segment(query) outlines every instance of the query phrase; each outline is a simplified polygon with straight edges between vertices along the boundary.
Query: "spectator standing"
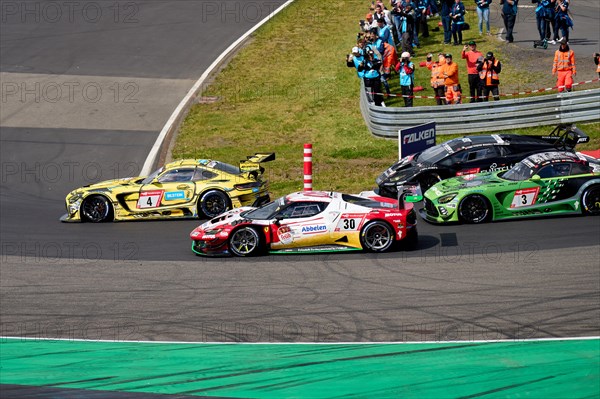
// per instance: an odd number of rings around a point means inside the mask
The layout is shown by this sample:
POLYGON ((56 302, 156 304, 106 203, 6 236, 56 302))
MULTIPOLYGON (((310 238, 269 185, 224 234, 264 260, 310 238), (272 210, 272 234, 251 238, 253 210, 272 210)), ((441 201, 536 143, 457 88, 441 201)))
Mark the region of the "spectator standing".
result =
POLYGON ((550 0, 532 0, 538 3, 535 10, 536 18, 536 23, 540 39, 539 41, 548 40, 550 36, 550 17, 548 13, 550 2, 550 0))
POLYGON ((413 99, 414 91, 413 93, 414 83, 414 64, 410 60, 410 53, 404 51, 401 55, 401 59, 397 69, 399 76, 402 94, 404 101, 406 107, 413 107, 413 99))
POLYGON ((462 59, 466 59, 468 78, 470 98, 469 103, 482 101, 481 94, 482 96, 482 91, 479 73, 477 69, 477 60, 484 55, 476 49, 476 42, 470 40, 464 47, 461 53, 462 59))
POLYGON ((483 87, 483 101, 488 101, 489 94, 492 93, 495 101, 499 101, 499 74, 501 71, 501 64, 499 60, 495 59, 493 52, 488 52, 484 60, 481 61, 477 67, 480 72, 480 77, 483 87))
MULTIPOLYGON (((552 35, 553 39, 547 42, 551 44, 556 44, 559 40, 559 36, 558 29, 556 21, 556 0, 550 0, 550 3, 547 8, 546 13, 550 27, 552 28, 552 35)), ((546 33, 546 38, 549 39, 551 34, 550 29, 546 33)))
POLYGON ((516 20, 518 9, 518 0, 500 0, 500 4, 502 5, 502 10, 501 12, 506 32, 506 40, 511 44, 514 40, 513 31, 516 20))
POLYGON ((356 69, 358 78, 362 80, 364 77, 364 68, 361 67, 364 63, 363 51, 358 47, 352 47, 352 53, 347 56, 346 62, 348 67, 353 67, 356 69))
POLYGON ((594 62, 596 66, 596 71, 598 74, 599 79, 600 77, 600 53, 594 53, 594 62))
POLYGON ((483 22, 485 22, 486 29, 487 35, 490 35, 490 23, 489 21, 490 9, 489 7, 493 0, 475 0, 477 7, 479 33, 481 37, 483 34, 483 22))
POLYGON ((381 106, 383 102, 383 97, 381 93, 381 86, 380 69, 382 64, 381 59, 376 56, 374 50, 369 49, 365 52, 364 63, 362 67, 364 71, 364 82, 368 97, 373 102, 378 106, 381 106))
POLYGON ((428 54, 426 64, 427 68, 431 71, 431 78, 430 82, 435 94, 436 100, 437 105, 446 105, 445 92, 445 79, 442 74, 443 74, 443 68, 445 65, 445 57, 443 53, 438 53, 438 61, 436 62, 432 60, 433 56, 432 54, 428 54))
POLYGON ((384 18, 381 18, 377 20, 378 25, 377 32, 378 37, 384 42, 388 43, 394 46, 395 44, 394 42, 392 33, 389 27, 386 23, 384 18))
POLYGON ((557 0, 556 9, 556 17, 557 30, 560 30, 562 36, 561 39, 565 38, 568 44, 569 36, 569 28, 572 28, 574 24, 568 13, 569 4, 569 0, 557 0))
POLYGON ((552 71, 553 76, 557 73, 557 81, 558 91, 561 92, 566 89, 569 93, 572 90, 573 78, 576 74, 576 69, 574 52, 569 47, 566 39, 563 37, 559 48, 555 53, 552 71))
POLYGON ((425 38, 429 37, 429 31, 427 21, 428 16, 430 12, 429 0, 417 0, 417 7, 420 13, 420 17, 418 22, 414 25, 418 25, 417 34, 418 35, 420 30, 421 37, 425 38))
POLYGON ((368 32, 374 28, 378 28, 377 21, 374 19, 373 14, 369 13, 365 16, 366 19, 363 25, 363 31, 368 32))
POLYGON ((395 68, 398 63, 398 57, 397 52, 395 46, 391 45, 388 43, 384 43, 383 59, 381 79, 382 82, 388 95, 391 93, 389 85, 388 80, 391 76, 392 68, 395 68))
POLYGON ((456 0, 450 12, 450 16, 452 20, 452 27, 453 45, 462 45, 462 28, 464 24, 464 19, 465 9, 464 5, 461 0, 456 0))
POLYGON ((452 39, 451 28, 451 21, 450 12, 454 3, 454 0, 441 0, 441 9, 440 13, 443 27, 444 35, 444 39, 443 44, 450 44, 452 39))
POLYGON ((445 56, 446 65, 444 66, 442 75, 444 76, 445 80, 444 82, 445 86, 446 100, 448 105, 455 104, 460 104, 462 95, 459 81, 458 66, 452 59, 452 54, 448 53, 445 56))

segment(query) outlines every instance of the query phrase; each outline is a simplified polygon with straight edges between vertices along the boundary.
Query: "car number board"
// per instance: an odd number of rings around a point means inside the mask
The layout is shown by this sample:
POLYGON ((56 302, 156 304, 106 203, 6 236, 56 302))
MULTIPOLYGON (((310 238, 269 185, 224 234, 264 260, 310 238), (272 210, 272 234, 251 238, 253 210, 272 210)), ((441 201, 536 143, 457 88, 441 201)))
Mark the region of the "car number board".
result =
POLYGON ((516 208, 528 206, 535 204, 540 189, 538 186, 533 188, 522 189, 515 191, 515 193, 511 204, 511 208, 516 208))
POLYGON ((163 190, 155 190, 142 192, 141 191, 139 199, 137 203, 137 208, 140 209, 156 208, 156 207, 160 206, 164 192, 163 190))

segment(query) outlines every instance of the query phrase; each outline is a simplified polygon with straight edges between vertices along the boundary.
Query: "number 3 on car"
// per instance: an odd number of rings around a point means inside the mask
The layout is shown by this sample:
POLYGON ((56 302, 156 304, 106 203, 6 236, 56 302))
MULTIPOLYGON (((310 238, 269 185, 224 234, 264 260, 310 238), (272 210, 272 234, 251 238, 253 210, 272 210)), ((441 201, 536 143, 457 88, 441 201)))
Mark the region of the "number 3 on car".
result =
POLYGON ((514 195, 511 205, 511 208, 516 208, 520 207, 529 206, 535 204, 540 189, 541 188, 537 187, 532 188, 517 190, 514 195))

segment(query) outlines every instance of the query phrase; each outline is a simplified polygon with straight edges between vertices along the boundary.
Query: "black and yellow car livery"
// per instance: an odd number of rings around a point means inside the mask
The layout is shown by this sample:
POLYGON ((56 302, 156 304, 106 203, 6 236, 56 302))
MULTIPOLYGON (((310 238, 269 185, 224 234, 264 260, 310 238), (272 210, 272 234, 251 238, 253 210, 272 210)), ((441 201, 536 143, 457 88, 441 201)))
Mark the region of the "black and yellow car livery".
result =
POLYGON ((275 153, 257 153, 240 162, 239 166, 208 159, 184 159, 171 162, 146 177, 135 177, 105 181, 75 189, 66 196, 67 213, 60 220, 65 222, 100 222, 151 219, 212 218, 230 209, 243 206, 259 206, 270 201, 268 189, 268 181, 263 178, 264 169, 261 164, 275 159, 275 153))

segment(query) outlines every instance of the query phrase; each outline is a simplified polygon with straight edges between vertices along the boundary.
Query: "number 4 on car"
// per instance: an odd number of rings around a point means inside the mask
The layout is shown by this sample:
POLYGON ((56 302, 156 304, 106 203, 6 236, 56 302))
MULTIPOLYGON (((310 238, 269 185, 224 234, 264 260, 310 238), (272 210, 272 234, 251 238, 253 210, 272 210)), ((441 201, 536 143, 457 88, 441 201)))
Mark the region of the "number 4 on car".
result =
POLYGON ((175 161, 168 164, 146 177, 136 177, 106 181, 78 188, 67 195, 66 202, 67 213, 60 220, 67 222, 100 222, 149 219, 212 218, 233 208, 244 206, 259 206, 270 201, 268 189, 268 181, 263 178, 264 169, 261 164, 275 159, 274 152, 249 156, 236 166, 214 160, 200 159, 188 159, 175 161))

